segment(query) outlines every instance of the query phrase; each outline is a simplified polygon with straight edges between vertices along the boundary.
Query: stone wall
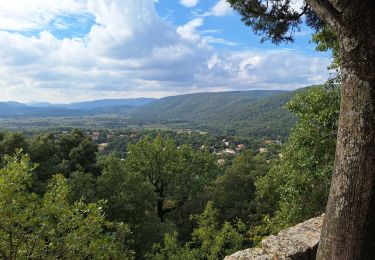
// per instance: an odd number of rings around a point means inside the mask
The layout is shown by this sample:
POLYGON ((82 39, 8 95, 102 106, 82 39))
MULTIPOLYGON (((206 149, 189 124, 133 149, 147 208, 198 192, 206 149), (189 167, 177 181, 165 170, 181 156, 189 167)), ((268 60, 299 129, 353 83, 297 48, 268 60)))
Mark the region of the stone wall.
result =
POLYGON ((301 260, 315 260, 317 248, 319 241, 321 228, 324 216, 324 215, 314 218, 290 228, 280 231, 277 236, 269 236, 262 240, 259 248, 252 248, 237 252, 231 256, 227 256, 224 260, 246 260, 250 259, 259 260, 301 260))

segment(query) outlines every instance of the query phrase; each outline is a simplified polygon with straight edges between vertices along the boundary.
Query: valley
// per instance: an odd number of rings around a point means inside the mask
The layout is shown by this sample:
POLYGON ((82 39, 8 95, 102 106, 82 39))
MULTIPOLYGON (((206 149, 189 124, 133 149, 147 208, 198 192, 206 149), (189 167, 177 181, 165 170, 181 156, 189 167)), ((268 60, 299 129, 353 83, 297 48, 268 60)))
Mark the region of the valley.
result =
POLYGON ((142 99, 102 100, 62 105, 45 104, 42 108, 13 102, 6 102, 0 103, 1 113, 0 128, 14 131, 19 130, 45 130, 51 128, 67 129, 76 128, 101 128, 116 129, 120 128, 141 129, 162 129, 179 131, 189 129, 223 134, 262 137, 266 137, 285 140, 291 128, 295 122, 295 117, 282 106, 293 96, 295 92, 277 91, 256 91, 208 93, 202 93, 176 96, 159 99, 142 99))

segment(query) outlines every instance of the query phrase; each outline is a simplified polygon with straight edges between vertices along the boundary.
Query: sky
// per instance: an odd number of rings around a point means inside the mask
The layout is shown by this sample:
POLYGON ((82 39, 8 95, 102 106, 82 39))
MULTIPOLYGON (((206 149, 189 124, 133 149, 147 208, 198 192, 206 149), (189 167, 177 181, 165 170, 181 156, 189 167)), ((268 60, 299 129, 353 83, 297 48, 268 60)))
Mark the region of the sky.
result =
MULTIPOLYGON (((188 93, 261 89, 277 89, 290 90, 324 82, 330 76, 327 67, 332 59, 330 53, 319 53, 315 51, 315 45, 310 43, 312 30, 303 26, 301 31, 296 33, 294 43, 277 45, 267 42, 261 45, 259 36, 254 35, 250 28, 243 25, 238 14, 234 13, 225 0, 14 0, 0 2, 0 101, 39 102, 65 103, 108 98, 161 97, 188 93)), ((301 0, 293 0, 293 8, 300 9, 301 0)))

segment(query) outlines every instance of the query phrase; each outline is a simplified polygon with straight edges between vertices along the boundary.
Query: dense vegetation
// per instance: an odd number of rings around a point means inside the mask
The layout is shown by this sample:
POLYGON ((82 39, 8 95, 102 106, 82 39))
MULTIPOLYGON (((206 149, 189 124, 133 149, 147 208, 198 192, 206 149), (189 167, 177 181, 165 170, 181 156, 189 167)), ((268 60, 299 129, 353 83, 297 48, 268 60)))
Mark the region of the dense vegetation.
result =
POLYGON ((213 132, 223 132, 229 134, 235 134, 245 136, 261 137, 266 136, 274 138, 282 136, 286 137, 296 119, 282 106, 293 96, 293 92, 271 91, 249 91, 247 92, 209 93, 194 94, 163 98, 140 108, 135 113, 131 115, 131 120, 139 124, 151 123, 176 124, 187 125, 185 127, 206 130, 213 132))
MULTIPOLYGON (((98 152, 97 144, 103 137, 100 133, 96 144, 84 131, 76 130, 64 134, 44 133, 27 137, 20 133, 5 132, 0 134, 0 209, 1 213, 0 238, 0 253, 3 258, 18 258, 38 259, 42 258, 123 259, 219 259, 239 249, 255 245, 264 236, 323 212, 326 200, 333 163, 339 99, 338 88, 322 86, 299 92, 287 105, 288 109, 296 115, 298 120, 281 152, 279 147, 269 140, 263 141, 246 140, 247 148, 233 157, 225 157, 228 163, 223 166, 217 163, 218 156, 213 151, 226 148, 219 136, 220 142, 209 134, 201 134, 152 131, 139 133, 123 132, 108 149, 113 152, 98 152), (259 153, 259 145, 268 147, 269 152, 259 153)), ((238 137, 227 136, 227 140, 236 145, 238 137)))
POLYGON ((275 232, 276 231, 324 212, 326 203, 328 196, 335 155, 335 151, 339 112, 340 95, 338 87, 328 87, 320 87, 314 88, 304 93, 297 94, 292 101, 287 104, 288 109, 297 115, 298 122, 291 132, 289 139, 282 152, 282 158, 277 162, 273 164, 269 172, 264 176, 257 180, 258 195, 263 204, 271 208, 278 209, 270 215, 274 216, 270 224, 275 232))

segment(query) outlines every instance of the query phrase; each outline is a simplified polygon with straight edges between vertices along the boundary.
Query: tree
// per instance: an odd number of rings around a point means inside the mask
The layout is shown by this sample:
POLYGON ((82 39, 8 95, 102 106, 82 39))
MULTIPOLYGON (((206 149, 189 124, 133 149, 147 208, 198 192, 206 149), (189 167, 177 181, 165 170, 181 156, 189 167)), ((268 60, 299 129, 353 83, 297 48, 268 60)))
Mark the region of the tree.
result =
POLYGON ((32 168, 28 159, 24 157, 20 160, 5 155, 4 160, 5 166, 0 171, 0 257, 3 259, 15 259, 18 257, 31 257, 34 253, 33 244, 37 249, 43 244, 36 231, 39 220, 37 214, 40 209, 37 197, 29 194, 26 190, 30 187, 32 177, 31 172, 32 168))
POLYGON ((70 192, 69 195, 69 199, 71 202, 75 202, 81 200, 82 198, 86 201, 91 202, 97 201, 98 199, 97 189, 96 185, 97 179, 93 177, 91 173, 86 173, 78 171, 76 171, 70 174, 70 178, 68 180, 70 192))
POLYGON ((251 26, 256 33, 263 35, 263 40, 270 40, 275 43, 279 43, 283 41, 292 41, 294 32, 299 29, 305 14, 307 24, 319 31, 326 25, 338 34, 340 66, 342 74, 341 105, 335 163, 330 191, 317 259, 374 259, 375 253, 375 115, 375 2, 371 0, 306 0, 300 11, 291 8, 292 0, 228 0, 232 7, 240 13, 245 24, 251 26))
POLYGON ((256 184, 258 197, 264 207, 272 210, 267 214, 275 215, 272 220, 273 230, 278 231, 288 226, 294 225, 323 212, 327 201, 330 181, 332 175, 335 149, 339 108, 339 87, 317 86, 297 94, 287 105, 288 110, 297 115, 298 122, 291 132, 289 139, 282 152, 282 157, 275 163, 267 174, 257 180, 256 184))
POLYGON ((171 234, 166 234, 164 238, 164 244, 162 245, 158 244, 154 246, 154 252, 149 255, 149 259, 156 260, 167 260, 171 259, 175 260, 194 259, 207 259, 211 260, 222 259, 227 255, 229 255, 241 248, 245 239, 243 234, 245 229, 243 223, 239 221, 236 225, 232 225, 228 222, 224 222, 221 226, 219 222, 219 213, 214 207, 212 202, 208 202, 204 211, 199 215, 195 215, 192 217, 197 223, 198 227, 193 230, 191 240, 182 246, 179 243, 177 238, 178 234, 175 232, 171 234))
POLYGON ((268 166, 266 160, 262 158, 255 158, 251 150, 247 150, 236 158, 232 166, 229 167, 223 175, 219 176, 212 182, 208 188, 208 196, 220 213, 220 219, 223 220, 232 222, 238 218, 243 220, 247 223, 252 222, 253 218, 256 214, 255 187, 254 183, 255 179, 265 172, 267 171, 268 166))
POLYGON ((31 141, 29 147, 29 153, 31 161, 37 164, 36 168, 33 175, 34 179, 33 186, 33 190, 38 194, 43 194, 47 185, 47 182, 51 179, 52 175, 59 171, 57 167, 61 160, 60 155, 59 148, 56 142, 55 136, 50 133, 36 135, 31 141))
POLYGON ((5 157, 5 166, 0 169, 0 258, 5 259, 131 259, 133 254, 128 248, 129 230, 125 224, 108 222, 105 218, 103 211, 103 201, 88 204, 81 201, 71 204, 68 200, 69 192, 67 181, 62 175, 56 175, 51 179, 43 198, 29 192, 32 180, 33 168, 28 157, 22 156, 18 153, 15 157, 5 157))
POLYGON ((146 251, 150 249, 153 244, 161 240, 166 227, 160 221, 155 211, 156 199, 156 195, 151 184, 144 179, 139 173, 127 171, 123 162, 118 158, 113 155, 109 155, 102 163, 103 167, 103 174, 97 178, 96 197, 107 201, 105 209, 106 214, 111 221, 120 221, 128 224, 132 232, 132 237, 134 241, 133 246, 138 256, 141 257, 146 251))
MULTIPOLYGON (((103 212, 103 200, 96 203, 85 203, 81 200, 72 204, 68 202, 69 193, 69 189, 67 181, 62 175, 54 175, 50 182, 47 191, 42 200, 41 213, 37 215, 42 221, 40 229, 42 237, 46 242, 43 246, 43 251, 47 253, 41 258, 74 259, 72 258, 91 259, 99 259, 108 258, 121 259, 124 252, 126 258, 131 256, 131 252, 123 249, 123 244, 116 240, 116 232, 112 233, 107 232, 117 226, 115 224, 107 221, 103 212)), ((125 232, 129 236, 129 232, 126 228, 118 231, 125 232)))
POLYGON ((198 228, 195 229, 192 234, 192 239, 190 247, 197 248, 202 259, 222 259, 226 256, 240 249, 244 241, 244 237, 241 233, 243 226, 241 222, 238 223, 237 228, 233 226, 228 222, 225 222, 220 228, 219 219, 219 212, 214 207, 212 202, 208 202, 206 207, 203 213, 192 217, 198 222, 198 228))
POLYGON ((17 149, 21 149, 25 152, 27 152, 29 147, 27 142, 24 136, 20 132, 10 133, 12 132, 8 132, 4 133, 0 133, 0 158, 1 159, 6 155, 13 155, 15 154, 17 149))
MULTIPOLYGON (((217 169, 212 156, 200 151, 194 151, 191 147, 184 145, 178 148, 171 139, 164 140, 159 134, 155 139, 145 138, 134 145, 130 145, 127 159, 126 160, 126 166, 129 171, 140 175, 152 185, 157 198, 157 203, 156 208, 158 216, 163 223, 167 214, 177 210, 181 212, 190 201, 194 201, 195 197, 203 188, 215 175, 217 169)), ((188 218, 192 212, 183 214, 188 218)))
POLYGON ((60 137, 58 141, 59 148, 61 153, 62 160, 59 166, 62 171, 66 177, 69 177, 72 172, 76 171, 89 172, 96 176, 100 174, 100 170, 96 163, 96 157, 97 147, 82 131, 78 129, 74 129, 71 133, 65 134, 60 137))

